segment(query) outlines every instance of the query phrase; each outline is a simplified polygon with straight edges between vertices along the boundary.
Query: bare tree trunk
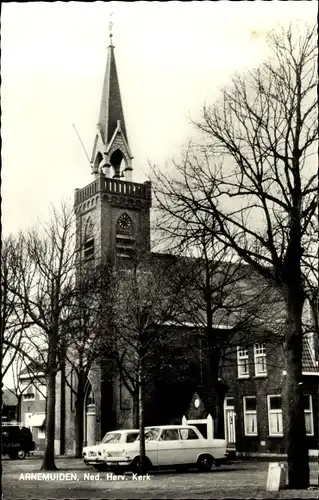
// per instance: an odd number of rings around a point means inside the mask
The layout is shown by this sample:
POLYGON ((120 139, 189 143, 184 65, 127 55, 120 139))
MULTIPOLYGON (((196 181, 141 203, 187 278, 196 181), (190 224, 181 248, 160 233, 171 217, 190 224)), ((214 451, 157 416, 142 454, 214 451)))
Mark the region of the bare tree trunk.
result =
POLYGON ((16 418, 18 422, 22 422, 21 404, 22 395, 23 394, 19 394, 17 397, 17 403, 16 418))
POLYGON ((75 406, 75 458, 81 458, 82 454, 83 443, 84 423, 83 419, 84 415, 84 400, 82 395, 78 395, 77 400, 75 406))
POLYGON ((139 392, 138 396, 139 406, 139 424, 140 438, 139 443, 140 465, 140 472, 142 475, 145 471, 145 445, 144 422, 144 383, 143 364, 144 363, 140 362, 138 373, 138 382, 139 392))
POLYGON ((52 331, 52 335, 49 336, 48 355, 47 387, 46 414, 46 434, 44 458, 41 466, 41 470, 56 470, 57 468, 55 464, 54 457, 55 424, 55 414, 56 392, 56 368, 57 340, 56 336, 52 331))
POLYGON ((286 364, 287 370, 286 390, 284 396, 284 402, 287 406, 288 426, 286 433, 287 438, 288 472, 289 487, 293 489, 304 489, 309 487, 309 467, 308 448, 306 438, 303 398, 302 371, 302 333, 301 324, 302 300, 288 301, 288 322, 286 336, 286 364))
POLYGON ((228 389, 226 385, 220 382, 217 382, 216 387, 216 393, 217 397, 216 404, 216 413, 214 423, 215 424, 214 429, 214 437, 220 439, 225 439, 225 435, 224 412, 224 405, 225 395, 228 389))
POLYGON ((84 387, 85 383, 83 374, 79 373, 78 378, 77 394, 75 406, 75 458, 81 458, 82 454, 83 443, 84 425, 84 387))
POLYGON ((133 428, 138 429, 139 427, 139 390, 138 392, 133 394, 133 428))
POLYGON ((64 353, 62 354, 61 365, 61 378, 60 401, 60 455, 64 455, 65 453, 65 388, 66 384, 65 377, 65 360, 64 353))
POLYGON ((215 396, 215 415, 212 415, 214 420, 214 437, 217 438, 224 439, 225 435, 224 424, 224 403, 225 395, 228 389, 226 385, 221 382, 218 378, 219 374, 220 358, 220 348, 213 345, 216 341, 213 336, 214 335, 212 327, 209 333, 209 362, 206 389, 212 392, 215 396))

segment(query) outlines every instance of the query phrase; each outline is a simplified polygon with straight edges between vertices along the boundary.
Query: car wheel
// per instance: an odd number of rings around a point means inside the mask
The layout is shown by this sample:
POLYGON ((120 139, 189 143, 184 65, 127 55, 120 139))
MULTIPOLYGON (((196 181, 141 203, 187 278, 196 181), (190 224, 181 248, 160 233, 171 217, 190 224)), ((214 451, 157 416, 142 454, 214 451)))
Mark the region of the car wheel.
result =
POLYGON ((26 456, 26 452, 22 449, 20 449, 17 453, 17 458, 22 459, 24 459, 26 456))
POLYGON ((18 456, 16 452, 10 452, 12 453, 8 453, 8 455, 11 460, 15 460, 17 457, 18 456))
MULTIPOLYGON (((132 472, 136 474, 140 474, 140 457, 138 456, 139 457, 135 457, 130 467, 132 472)), ((150 461, 146 456, 145 459, 144 470, 143 472, 144 474, 148 472, 152 466, 151 462, 150 461)))
POLYGON ((202 472, 206 472, 210 471, 213 463, 213 458, 209 455, 203 455, 199 457, 197 461, 197 469, 202 472))

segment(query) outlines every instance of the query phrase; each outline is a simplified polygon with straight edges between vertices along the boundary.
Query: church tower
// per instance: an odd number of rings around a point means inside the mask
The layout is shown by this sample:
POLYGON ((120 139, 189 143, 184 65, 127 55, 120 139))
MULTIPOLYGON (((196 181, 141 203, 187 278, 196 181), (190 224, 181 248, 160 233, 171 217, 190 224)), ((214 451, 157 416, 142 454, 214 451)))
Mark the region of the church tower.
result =
MULTIPOLYGON (((151 182, 133 183, 132 153, 129 144, 121 96, 113 43, 111 34, 107 53, 107 59, 102 92, 99 116, 91 160, 93 181, 81 189, 75 189, 74 208, 76 219, 76 243, 79 269, 96 266, 107 262, 112 265, 130 265, 137 251, 143 255, 150 253, 150 226, 151 182)), ((98 366, 90 371, 84 401, 84 444, 92 444, 100 440, 106 430, 114 429, 118 405, 116 378, 114 374, 107 379, 98 366)), ((67 427, 72 428, 74 416, 72 411, 66 412, 68 418, 67 427)), ((72 432, 67 437, 67 448, 73 447, 72 432)))
POLYGON ((112 38, 111 33, 106 66, 100 108, 99 119, 91 159, 93 182, 81 189, 75 189, 75 195, 74 206, 77 224, 77 247, 81 253, 81 262, 91 261, 95 263, 108 261, 114 264, 119 261, 129 261, 134 255, 137 248, 143 253, 150 251, 150 224, 151 186, 150 182, 138 183, 132 182, 132 155, 128 140, 112 38))

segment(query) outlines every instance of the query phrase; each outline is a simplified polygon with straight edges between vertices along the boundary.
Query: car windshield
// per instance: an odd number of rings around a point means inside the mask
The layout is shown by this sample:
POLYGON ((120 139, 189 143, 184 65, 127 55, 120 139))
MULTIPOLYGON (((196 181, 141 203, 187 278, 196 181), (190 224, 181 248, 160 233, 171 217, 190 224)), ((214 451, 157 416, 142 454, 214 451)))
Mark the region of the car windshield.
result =
POLYGON ((145 430, 145 440, 150 441, 156 441, 158 438, 160 431, 160 429, 158 428, 153 428, 145 430))
POLYGON ((102 443, 115 443, 120 441, 121 437, 121 433, 107 433, 104 437, 102 441, 102 443))

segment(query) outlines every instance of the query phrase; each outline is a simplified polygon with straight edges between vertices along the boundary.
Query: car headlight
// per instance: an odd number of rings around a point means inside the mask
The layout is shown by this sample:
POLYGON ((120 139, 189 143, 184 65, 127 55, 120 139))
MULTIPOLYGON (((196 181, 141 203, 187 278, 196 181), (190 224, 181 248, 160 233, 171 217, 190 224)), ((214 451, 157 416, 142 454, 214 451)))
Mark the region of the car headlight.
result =
POLYGON ((107 457, 110 456, 112 456, 105 450, 103 450, 103 455, 107 457))

